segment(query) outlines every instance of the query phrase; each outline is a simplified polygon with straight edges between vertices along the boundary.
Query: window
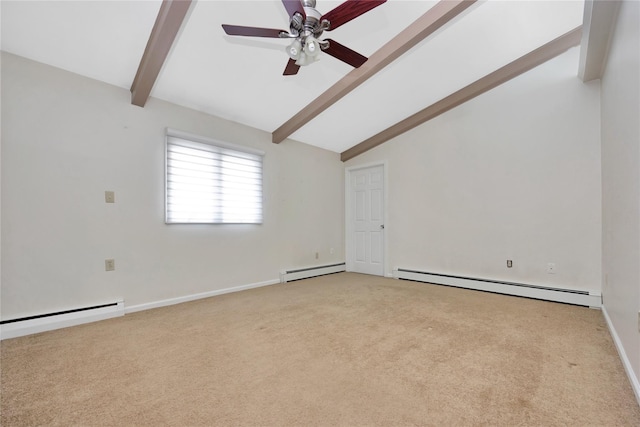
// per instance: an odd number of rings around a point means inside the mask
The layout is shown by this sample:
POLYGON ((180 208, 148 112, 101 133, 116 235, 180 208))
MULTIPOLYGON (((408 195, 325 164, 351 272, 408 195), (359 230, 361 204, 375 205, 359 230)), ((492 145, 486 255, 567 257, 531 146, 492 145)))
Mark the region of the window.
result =
POLYGON ((259 151, 203 138, 173 130, 168 130, 166 145, 166 223, 262 223, 262 166, 264 153, 259 151))

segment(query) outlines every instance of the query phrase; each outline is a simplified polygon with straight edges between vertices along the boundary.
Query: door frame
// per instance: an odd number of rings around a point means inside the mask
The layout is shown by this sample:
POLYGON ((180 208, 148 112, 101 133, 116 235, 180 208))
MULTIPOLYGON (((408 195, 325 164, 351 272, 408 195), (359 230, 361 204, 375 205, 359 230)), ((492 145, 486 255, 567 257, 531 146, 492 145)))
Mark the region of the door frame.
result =
POLYGON ((384 214, 383 214, 385 230, 384 234, 383 253, 383 277, 392 277, 390 273, 391 271, 388 266, 388 245, 387 230, 389 229, 388 212, 388 165, 386 160, 375 162, 352 166, 345 168, 345 263, 346 271, 353 271, 354 261, 352 251, 354 244, 353 225, 351 221, 352 210, 351 177, 353 172, 364 169, 381 166, 383 170, 383 206, 384 214))

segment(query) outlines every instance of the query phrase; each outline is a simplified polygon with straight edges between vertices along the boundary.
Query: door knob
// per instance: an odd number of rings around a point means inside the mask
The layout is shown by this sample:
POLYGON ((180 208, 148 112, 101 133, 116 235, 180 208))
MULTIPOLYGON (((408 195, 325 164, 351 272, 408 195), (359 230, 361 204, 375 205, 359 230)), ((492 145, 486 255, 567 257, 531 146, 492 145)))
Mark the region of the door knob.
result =
POLYGON ((386 227, 384 225, 380 225, 380 229, 384 229, 386 227))

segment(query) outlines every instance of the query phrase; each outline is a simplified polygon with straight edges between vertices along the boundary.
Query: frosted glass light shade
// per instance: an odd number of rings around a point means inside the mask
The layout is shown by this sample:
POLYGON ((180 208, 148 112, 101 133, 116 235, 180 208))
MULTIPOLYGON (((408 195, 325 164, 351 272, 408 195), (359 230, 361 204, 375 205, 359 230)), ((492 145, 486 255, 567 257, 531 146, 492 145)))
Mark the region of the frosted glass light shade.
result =
POLYGON ((320 52, 320 47, 319 43, 316 39, 312 37, 308 37, 305 42, 304 51, 304 53, 308 56, 312 57, 316 57, 320 52))
POLYGON ((299 59, 301 54, 303 54, 301 42, 297 39, 296 38, 285 50, 291 59, 297 60, 299 59))

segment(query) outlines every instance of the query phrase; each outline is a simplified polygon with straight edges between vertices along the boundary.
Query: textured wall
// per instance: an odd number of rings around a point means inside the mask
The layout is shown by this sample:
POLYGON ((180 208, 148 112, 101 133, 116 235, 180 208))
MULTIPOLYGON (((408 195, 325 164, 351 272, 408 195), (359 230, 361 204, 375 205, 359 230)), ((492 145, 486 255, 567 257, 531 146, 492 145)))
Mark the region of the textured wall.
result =
POLYGON ((128 91, 6 53, 2 55, 2 319, 12 318, 107 302, 122 298, 127 306, 278 279, 281 269, 343 261, 343 178, 343 166, 337 154, 290 141, 277 145, 271 143, 270 134, 151 98, 144 109, 130 105, 128 91), (265 212, 263 225, 164 225, 164 134, 167 127, 265 150, 264 177, 265 212), (104 190, 116 191, 116 204, 104 204, 104 190), (104 259, 115 258, 116 271, 104 272, 104 259))
POLYGON ((599 82, 584 84, 576 77, 579 49, 575 48, 550 61, 348 162, 348 166, 387 160, 388 167, 387 271, 399 267, 441 273, 596 291, 601 291, 601 227, 599 82), (547 263, 556 263, 556 274, 547 274, 547 263), (506 268, 506 259, 513 259, 513 268, 506 268))
POLYGON ((636 376, 636 385, 640 380, 640 334, 638 330, 638 315, 640 308, 640 126, 640 34, 638 30, 640 23, 640 4, 636 1, 625 1, 621 5, 602 82, 602 134, 603 252, 603 288, 604 304, 636 376))

